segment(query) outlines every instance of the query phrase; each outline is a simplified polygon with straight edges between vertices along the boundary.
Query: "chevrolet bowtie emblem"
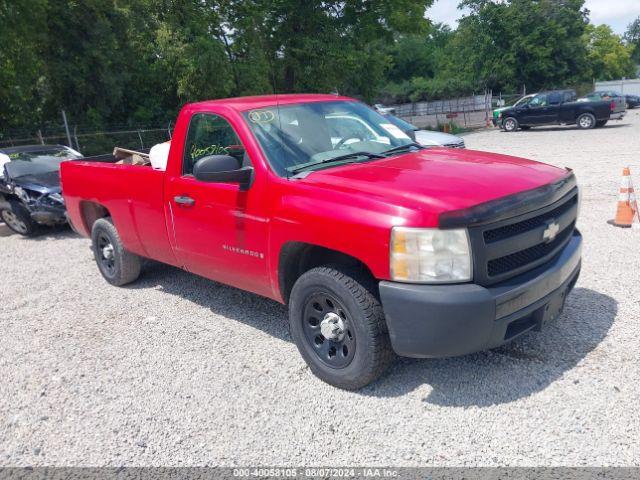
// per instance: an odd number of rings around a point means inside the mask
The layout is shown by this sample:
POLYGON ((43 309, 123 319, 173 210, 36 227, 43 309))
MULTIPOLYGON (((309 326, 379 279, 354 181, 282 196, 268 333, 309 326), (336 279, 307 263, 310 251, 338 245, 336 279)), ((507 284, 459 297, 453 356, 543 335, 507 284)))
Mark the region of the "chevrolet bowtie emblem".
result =
POLYGON ((543 240, 547 243, 553 241, 556 237, 560 229, 560 228, 559 224, 555 221, 553 221, 547 224, 547 228, 543 231, 543 240))

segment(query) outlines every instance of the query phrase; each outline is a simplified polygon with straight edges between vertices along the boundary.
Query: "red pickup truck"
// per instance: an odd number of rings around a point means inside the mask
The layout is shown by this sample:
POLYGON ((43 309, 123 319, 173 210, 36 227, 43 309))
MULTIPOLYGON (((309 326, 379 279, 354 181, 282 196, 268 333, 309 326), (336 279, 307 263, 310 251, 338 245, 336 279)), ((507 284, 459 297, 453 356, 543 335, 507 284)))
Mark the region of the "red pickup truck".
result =
POLYGON ((329 95, 279 95, 218 100, 186 105, 178 116, 165 172, 145 165, 122 165, 105 156, 64 162, 61 169, 62 188, 70 219, 78 232, 91 237, 97 266, 107 282, 119 286, 136 280, 141 270, 141 259, 150 258, 288 304, 291 335, 305 361, 317 376, 336 387, 355 390, 378 378, 396 355, 412 357, 448 357, 496 347, 544 324, 558 316, 579 275, 581 260, 581 236, 576 227, 579 204, 577 181, 570 171, 523 159, 488 153, 442 148, 424 148, 373 110, 353 99, 329 95))

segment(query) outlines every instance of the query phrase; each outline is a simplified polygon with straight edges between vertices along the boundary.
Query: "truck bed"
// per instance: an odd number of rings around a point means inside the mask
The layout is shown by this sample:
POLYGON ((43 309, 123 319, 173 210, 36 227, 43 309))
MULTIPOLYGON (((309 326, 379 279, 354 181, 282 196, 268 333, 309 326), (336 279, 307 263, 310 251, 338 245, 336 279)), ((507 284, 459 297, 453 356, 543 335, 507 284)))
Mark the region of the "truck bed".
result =
POLYGON ((107 210, 122 238, 123 243, 129 251, 145 257, 152 257, 148 252, 153 252, 153 259, 173 265, 177 265, 167 233, 163 196, 164 180, 164 172, 155 170, 148 166, 119 164, 117 158, 112 155, 101 155, 61 163, 61 181, 69 218, 76 230, 82 235, 91 236, 90 227, 96 217, 104 216, 106 212, 99 205, 104 206, 107 210))

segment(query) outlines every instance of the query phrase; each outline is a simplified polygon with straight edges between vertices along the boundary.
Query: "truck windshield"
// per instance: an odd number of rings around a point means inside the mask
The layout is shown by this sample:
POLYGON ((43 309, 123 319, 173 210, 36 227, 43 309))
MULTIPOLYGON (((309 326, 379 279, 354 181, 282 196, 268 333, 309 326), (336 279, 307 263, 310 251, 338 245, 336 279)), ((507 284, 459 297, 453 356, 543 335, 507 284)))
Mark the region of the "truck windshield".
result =
MULTIPOLYGON (((358 159, 349 154, 363 153, 371 155, 361 155, 361 160, 370 160, 391 149, 413 143, 409 136, 383 116, 361 103, 345 101, 334 101, 268 107, 245 112, 244 115, 252 131, 258 140, 270 164, 278 175, 288 177, 293 173, 306 169, 326 168, 332 158, 343 158, 345 162, 352 162, 358 159)), ((338 161, 332 165, 339 165, 338 161)))

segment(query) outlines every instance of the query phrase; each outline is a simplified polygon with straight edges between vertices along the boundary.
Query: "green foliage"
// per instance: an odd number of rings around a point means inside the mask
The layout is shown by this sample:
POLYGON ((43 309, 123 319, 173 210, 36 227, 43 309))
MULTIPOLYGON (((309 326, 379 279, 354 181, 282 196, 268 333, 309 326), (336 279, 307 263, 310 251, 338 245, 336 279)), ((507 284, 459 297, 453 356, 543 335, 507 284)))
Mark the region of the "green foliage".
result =
POLYGON ((60 123, 60 109, 65 109, 73 123, 100 127, 114 122, 131 124, 165 122, 174 116, 181 104, 191 101, 228 96, 280 92, 327 92, 336 90, 370 99, 378 93, 392 61, 385 48, 396 36, 424 32, 428 25, 423 13, 433 0, 350 0, 344 1, 296 0, 0 0, 0 38, 3 48, 0 52, 0 116, 3 130, 60 123))
POLYGON ((582 38, 587 24, 586 12, 583 8, 584 0, 509 0, 497 3, 487 0, 468 0, 462 3, 471 8, 472 13, 462 19, 449 48, 452 53, 444 67, 444 76, 455 76, 479 90, 485 88, 516 91, 526 85, 529 90, 563 86, 583 78, 587 67, 586 46, 582 38))
POLYGON ((46 77, 43 76, 44 61, 42 49, 46 39, 45 31, 46 21, 46 0, 0 0, 0 75, 0 124, 4 129, 11 126, 31 123, 34 116, 40 119, 47 88, 46 77))
POLYGON ((631 47, 633 47, 632 58, 636 65, 640 64, 640 17, 638 17, 629 25, 625 33, 624 38, 625 42, 631 47))
POLYGON ((622 38, 614 33, 609 26, 605 25, 594 26, 589 24, 586 31, 588 50, 588 58, 591 68, 593 78, 597 80, 610 80, 634 77, 636 68, 632 56, 634 47, 623 43, 622 38))
POLYGON ((445 26, 431 24, 423 15, 434 0, 0 0, 0 130, 35 129, 61 124, 60 109, 65 109, 72 123, 96 129, 111 125, 166 125, 185 102, 230 96, 286 92, 339 92, 367 100, 414 101, 470 94, 489 88, 510 91, 576 85, 598 78, 629 76, 640 53, 640 18, 631 23, 624 42, 605 27, 589 26, 583 0, 467 0, 461 3, 471 9, 455 32, 445 26))

